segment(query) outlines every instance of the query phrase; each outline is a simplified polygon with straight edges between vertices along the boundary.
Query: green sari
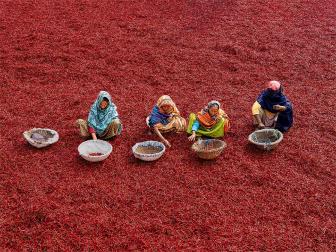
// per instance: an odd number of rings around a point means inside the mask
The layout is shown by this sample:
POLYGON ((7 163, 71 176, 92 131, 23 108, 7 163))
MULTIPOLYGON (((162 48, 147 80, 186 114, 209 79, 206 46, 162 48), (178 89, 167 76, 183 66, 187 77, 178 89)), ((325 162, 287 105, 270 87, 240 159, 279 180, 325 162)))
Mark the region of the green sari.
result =
MULTIPOLYGON (((224 136, 224 125, 225 121, 224 118, 220 119, 212 128, 208 129, 204 128, 201 124, 199 128, 196 132, 196 136, 202 136, 214 138, 219 138, 224 136)), ((192 134, 192 127, 195 121, 196 120, 197 120, 196 114, 192 113, 191 113, 189 117, 189 122, 187 130, 187 133, 192 134)))

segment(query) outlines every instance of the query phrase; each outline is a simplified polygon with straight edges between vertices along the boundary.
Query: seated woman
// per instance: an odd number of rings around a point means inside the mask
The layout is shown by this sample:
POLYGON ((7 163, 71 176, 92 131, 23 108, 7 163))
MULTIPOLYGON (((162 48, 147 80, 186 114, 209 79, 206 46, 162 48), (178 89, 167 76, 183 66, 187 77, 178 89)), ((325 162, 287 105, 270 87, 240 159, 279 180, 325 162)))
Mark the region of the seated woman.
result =
POLYGON ((270 81, 268 84, 268 88, 261 93, 252 107, 252 112, 254 123, 259 129, 266 128, 274 128, 279 130, 282 132, 289 130, 293 123, 293 111, 291 102, 287 98, 283 93, 283 88, 281 84, 277 81, 270 81))
POLYGON ((166 146, 171 147, 171 145, 167 139, 163 137, 162 133, 165 133, 173 131, 176 132, 181 132, 185 131, 186 127, 186 120, 180 116, 180 113, 170 96, 166 95, 162 95, 159 99, 157 103, 154 107, 151 113, 146 120, 148 126, 156 133, 166 146))
POLYGON ((109 93, 105 91, 101 91, 98 96, 98 97, 91 107, 88 118, 88 122, 82 119, 78 119, 76 122, 80 129, 80 133, 82 137, 88 137, 92 136, 92 139, 97 140, 97 137, 101 139, 108 139, 121 134, 122 126, 120 119, 118 118, 117 107, 112 101, 111 97, 109 93))
POLYGON ((225 133, 229 130, 230 126, 229 119, 225 112, 220 108, 220 103, 217 101, 211 101, 202 111, 196 114, 192 113, 189 118, 189 123, 187 131, 191 135, 189 138, 190 141, 195 141, 196 136, 203 136, 212 138, 216 138, 223 137, 225 133))

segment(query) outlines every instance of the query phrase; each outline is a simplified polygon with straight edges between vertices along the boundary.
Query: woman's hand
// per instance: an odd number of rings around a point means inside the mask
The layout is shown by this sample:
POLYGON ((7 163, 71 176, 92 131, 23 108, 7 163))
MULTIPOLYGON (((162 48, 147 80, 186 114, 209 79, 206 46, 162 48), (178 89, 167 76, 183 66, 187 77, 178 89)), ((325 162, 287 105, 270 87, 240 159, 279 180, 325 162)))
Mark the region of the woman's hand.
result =
POLYGON ((92 133, 92 138, 93 140, 97 140, 97 138, 96 133, 92 133))
POLYGON ((265 126, 261 121, 258 125, 259 130, 260 129, 264 129, 265 127, 265 126))
POLYGON ((197 132, 193 131, 191 136, 187 138, 190 140, 188 141, 195 141, 196 137, 196 133, 197 132))
POLYGON ((286 109, 286 107, 284 106, 278 105, 274 105, 273 108, 274 110, 281 111, 285 111, 286 109))
POLYGON ((170 148, 171 146, 170 142, 162 136, 161 132, 159 130, 157 125, 155 126, 154 127, 154 131, 156 134, 166 146, 170 148))
POLYGON ((171 147, 171 145, 169 141, 165 139, 164 141, 163 139, 164 144, 169 148, 171 147))
POLYGON ((262 123, 261 116, 258 114, 254 115, 254 116, 256 123, 258 129, 264 129, 265 127, 266 126, 262 123))

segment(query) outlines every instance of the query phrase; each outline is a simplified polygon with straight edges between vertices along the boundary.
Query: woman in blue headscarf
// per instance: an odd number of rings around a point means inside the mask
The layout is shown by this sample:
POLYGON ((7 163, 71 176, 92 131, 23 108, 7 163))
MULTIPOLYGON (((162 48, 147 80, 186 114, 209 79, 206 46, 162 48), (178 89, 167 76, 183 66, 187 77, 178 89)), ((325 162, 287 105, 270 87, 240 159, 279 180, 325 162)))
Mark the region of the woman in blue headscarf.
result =
POLYGON ((293 123, 293 111, 291 102, 287 98, 283 93, 283 88, 278 81, 270 81, 268 84, 268 88, 261 93, 252 107, 252 112, 254 121, 254 125, 260 128, 274 128, 284 132, 289 130, 293 123))
POLYGON ((91 107, 87 121, 80 119, 77 120, 77 123, 80 128, 80 132, 81 136, 86 137, 92 136, 92 139, 96 140, 98 136, 98 138, 104 139, 108 139, 121 134, 122 125, 117 113, 116 106, 112 101, 111 97, 109 93, 105 91, 101 91, 98 96, 96 100, 91 107))
POLYGON ((147 125, 149 126, 151 130, 155 132, 155 133, 163 142, 167 147, 171 147, 170 143, 162 134, 169 132, 184 132, 186 128, 186 120, 181 116, 179 111, 176 105, 170 96, 166 95, 162 95, 159 99, 149 115, 146 120, 147 125))

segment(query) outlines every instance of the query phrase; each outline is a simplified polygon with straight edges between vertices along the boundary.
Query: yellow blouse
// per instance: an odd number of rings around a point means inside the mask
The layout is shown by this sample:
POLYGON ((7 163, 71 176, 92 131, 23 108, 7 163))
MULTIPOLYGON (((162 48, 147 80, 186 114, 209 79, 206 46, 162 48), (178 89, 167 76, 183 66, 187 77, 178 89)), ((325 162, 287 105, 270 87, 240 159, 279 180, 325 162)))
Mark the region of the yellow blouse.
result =
POLYGON ((257 115, 261 114, 261 111, 264 111, 268 117, 271 117, 275 115, 275 113, 273 113, 265 109, 262 109, 261 105, 256 101, 253 105, 252 108, 252 115, 257 115))

